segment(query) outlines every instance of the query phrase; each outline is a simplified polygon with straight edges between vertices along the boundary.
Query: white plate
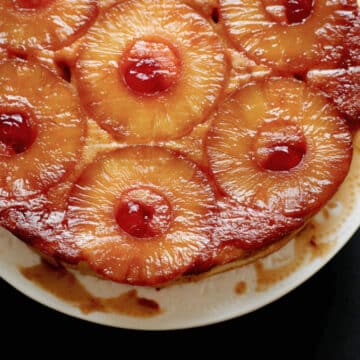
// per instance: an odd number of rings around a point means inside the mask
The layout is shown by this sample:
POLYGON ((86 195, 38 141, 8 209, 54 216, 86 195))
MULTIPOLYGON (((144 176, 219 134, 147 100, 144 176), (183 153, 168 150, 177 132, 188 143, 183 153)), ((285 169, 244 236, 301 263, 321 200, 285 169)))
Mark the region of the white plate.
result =
MULTIPOLYGON (((315 217, 315 229, 309 228, 281 250, 258 263, 209 278, 200 282, 177 285, 157 291, 154 289, 138 288, 139 295, 157 301, 163 310, 160 315, 150 318, 138 318, 124 315, 95 312, 87 315, 81 312, 78 306, 62 301, 25 278, 19 271, 19 266, 31 266, 39 262, 39 258, 21 242, 5 231, 0 229, 0 276, 24 294, 41 303, 66 314, 93 322, 117 327, 135 329, 154 329, 158 330, 187 328, 214 323, 240 316, 255 310, 281 297, 305 281, 322 267, 340 250, 356 231, 360 224, 360 134, 358 134, 355 144, 355 155, 350 175, 330 204, 315 217), (246 292, 240 295, 233 290, 239 282, 246 283, 246 292), (318 245, 315 247, 308 244, 311 238, 318 245)), ((132 289, 131 287, 112 283, 88 276, 76 274, 77 278, 95 295, 101 297, 109 297, 116 296, 132 289)))

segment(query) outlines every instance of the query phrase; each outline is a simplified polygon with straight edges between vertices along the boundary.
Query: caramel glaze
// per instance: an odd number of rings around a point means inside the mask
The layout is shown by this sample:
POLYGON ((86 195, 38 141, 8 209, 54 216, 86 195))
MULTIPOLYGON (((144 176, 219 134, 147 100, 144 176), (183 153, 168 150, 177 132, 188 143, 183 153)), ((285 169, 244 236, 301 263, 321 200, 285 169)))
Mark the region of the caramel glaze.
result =
POLYGON ((321 258, 330 253, 331 249, 335 246, 336 242, 321 242, 318 235, 319 225, 315 222, 311 222, 295 239, 295 250, 294 259, 286 265, 279 268, 271 269, 266 269, 261 261, 255 262, 255 267, 257 274, 257 290, 262 291, 267 290, 272 285, 282 280, 294 272, 307 261, 312 261, 317 258, 321 258))
POLYGON ((242 295, 246 293, 247 291, 247 285, 245 281, 241 281, 237 283, 235 287, 235 293, 239 295, 242 295))
POLYGON ((96 312, 111 313, 115 313, 135 317, 147 318, 156 316, 163 313, 158 303, 153 300, 138 296, 137 290, 131 290, 113 298, 102 298, 92 295, 80 282, 72 273, 62 267, 55 267, 42 260, 40 264, 30 267, 22 267, 20 270, 24 277, 62 300, 77 306, 85 314, 96 312))
POLYGON ((266 269, 263 263, 259 261, 255 263, 255 267, 257 274, 257 291, 263 291, 267 289, 272 285, 282 280, 298 269, 305 261, 309 250, 315 249, 316 239, 316 226, 312 221, 296 236, 295 241, 295 253, 292 261, 281 267, 272 269, 266 269))
MULTIPOLYGON (((98 155, 110 151, 124 145, 115 142, 111 136, 100 129, 93 120, 88 119, 88 131, 84 150, 81 160, 67 180, 51 189, 44 195, 45 203, 49 203, 50 208, 60 212, 66 210, 66 200, 73 182, 87 165, 98 155)), ((226 96, 230 95, 238 88, 254 79, 259 79, 269 76, 272 70, 264 66, 259 66, 242 52, 235 49, 225 34, 222 21, 212 22, 212 26, 220 35, 226 49, 228 61, 231 65, 227 85, 225 91, 226 96)), ((211 122, 211 117, 208 121, 195 127, 191 133, 181 139, 159 144, 168 148, 185 153, 189 158, 197 162, 206 172, 208 164, 204 151, 204 141, 211 122)), ((70 72, 69 79, 75 85, 75 80, 70 76, 79 52, 80 39, 71 45, 56 51, 38 51, 28 56, 30 60, 41 63, 59 75, 58 64, 65 64, 70 72)), ((186 0, 185 2, 197 9, 210 19, 214 9, 218 7, 218 0, 186 0)), ((68 246, 56 247, 56 241, 53 241, 54 250, 49 255, 56 254, 59 259, 74 263, 78 262, 78 255, 75 250, 75 255, 69 254, 68 246)), ((314 254, 320 254, 323 246, 317 244, 318 234, 316 233, 311 245, 310 239, 306 248, 313 249, 314 254)), ((34 230, 35 226, 30 221, 30 227, 24 229, 23 240, 42 249, 38 244, 24 234, 30 234, 30 230, 34 230)), ((7 221, 3 226, 17 234, 18 230, 15 220, 13 226, 7 221)), ((117 0, 103 0, 100 5, 102 9, 112 5, 117 0)), ((9 56, 5 50, 0 47, 0 58, 9 56)), ((351 210, 351 206, 346 205, 344 211, 347 215, 351 210)), ((39 236, 40 240, 44 242, 44 246, 48 243, 46 237, 39 236)), ((10 207, 14 204, 4 205, 0 204, 0 208, 10 207)), ((348 184, 344 187, 348 192, 352 188, 348 184)), ((354 133, 360 126, 358 122, 354 127, 354 133)), ((280 279, 282 277, 273 275, 273 279, 280 279)), ((343 220, 346 216, 341 214, 343 220)), ((263 279, 261 283, 267 283, 263 279)), ((281 268, 278 273, 281 275, 281 268)), ((327 224, 332 223, 328 220, 327 224)))

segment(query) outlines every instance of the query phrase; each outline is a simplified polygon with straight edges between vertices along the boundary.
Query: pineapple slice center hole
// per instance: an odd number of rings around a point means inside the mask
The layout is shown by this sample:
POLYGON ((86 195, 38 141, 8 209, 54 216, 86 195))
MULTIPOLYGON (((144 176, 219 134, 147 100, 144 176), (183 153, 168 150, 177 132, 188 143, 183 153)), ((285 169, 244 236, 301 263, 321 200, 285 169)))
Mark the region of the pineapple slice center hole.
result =
POLYGON ((151 39, 147 40, 136 40, 128 49, 122 58, 120 66, 121 76, 123 81, 130 91, 138 95, 147 96, 154 96, 159 95, 167 91, 175 85, 179 79, 181 64, 179 55, 175 48, 171 45, 159 39, 151 39))
POLYGON ((13 106, 0 106, 0 156, 13 156, 24 152, 31 147, 35 140, 37 135, 37 132, 33 122, 34 117, 22 108, 17 108, 13 106))
POLYGON ((259 167, 265 170, 274 171, 289 171, 297 166, 302 162, 307 150, 306 140, 304 134, 298 126, 291 124, 282 123, 278 124, 269 123, 263 125, 258 131, 255 139, 255 159, 259 167))
POLYGON ((13 0, 13 3, 16 9, 21 10, 34 10, 46 7, 55 0, 13 0))
POLYGON ((172 210, 169 202, 165 196, 156 190, 145 187, 143 188, 137 188, 126 191, 121 195, 120 200, 115 210, 115 215, 116 221, 120 228, 128 234, 133 237, 141 239, 158 237, 164 234, 170 227, 172 215, 172 210))
POLYGON ((266 12, 272 20, 277 22, 283 25, 295 25, 304 23, 308 19, 312 13, 314 8, 314 0, 263 0, 263 4, 266 12))

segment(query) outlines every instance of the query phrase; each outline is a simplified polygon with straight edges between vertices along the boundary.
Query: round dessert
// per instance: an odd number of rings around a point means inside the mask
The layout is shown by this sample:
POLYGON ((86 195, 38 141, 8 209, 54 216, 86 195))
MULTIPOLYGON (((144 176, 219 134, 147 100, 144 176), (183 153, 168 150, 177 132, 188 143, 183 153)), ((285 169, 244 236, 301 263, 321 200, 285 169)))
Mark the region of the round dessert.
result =
POLYGON ((353 12, 357 7, 356 0, 337 0, 333 1, 319 0, 246 0, 235 2, 231 0, 220 0, 220 10, 228 35, 237 47, 246 51, 248 55, 256 61, 269 65, 283 74, 300 74, 315 66, 320 65, 328 68, 339 64, 345 49, 343 41, 351 26, 351 19, 353 12))
POLYGON ((16 50, 23 51, 30 48, 35 48, 58 49, 71 43, 84 33, 98 13, 96 0, 0 0, 0 45, 4 45, 16 50))
POLYGON ((119 282, 140 285, 160 285, 183 274, 209 246, 215 200, 213 191, 206 177, 195 164, 162 148, 139 146, 122 149, 100 158, 87 168, 75 185, 69 200, 68 224, 71 235, 82 251, 86 262, 94 270, 105 277, 119 282))
POLYGON ((133 0, 123 2, 109 9, 89 31, 83 42, 82 49, 75 68, 76 81, 83 106, 102 128, 110 132, 116 139, 130 143, 144 143, 177 138, 191 131, 194 126, 204 121, 218 101, 224 86, 227 65, 221 41, 208 22, 190 7, 178 1, 170 0, 133 0))
POLYGON ((75 93, 69 84, 39 65, 21 61, 2 61, 0 67, 0 199, 23 198, 40 194, 63 179, 73 168, 81 152, 84 133, 84 124, 75 93))
POLYGON ((256 260, 279 249, 315 215, 335 193, 347 175, 352 158, 352 138, 358 127, 360 103, 360 19, 355 0, 208 0, 47 0, 0 0, 0 204, 0 223, 51 262, 89 272, 105 279, 132 285, 161 286, 194 276, 206 277, 256 260))

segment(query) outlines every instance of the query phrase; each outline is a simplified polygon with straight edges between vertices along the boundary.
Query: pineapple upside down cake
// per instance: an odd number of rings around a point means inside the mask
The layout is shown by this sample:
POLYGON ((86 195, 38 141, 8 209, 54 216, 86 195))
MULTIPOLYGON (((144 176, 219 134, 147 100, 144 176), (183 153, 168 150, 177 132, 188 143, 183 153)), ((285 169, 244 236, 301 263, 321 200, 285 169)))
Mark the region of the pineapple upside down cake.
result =
POLYGON ((360 121, 360 14, 355 0, 4 0, 0 0, 0 224, 51 262, 87 270, 104 278, 125 284, 157 286, 190 276, 209 275, 253 261, 280 248, 316 214, 334 194, 348 173, 352 158, 352 140, 360 121))

